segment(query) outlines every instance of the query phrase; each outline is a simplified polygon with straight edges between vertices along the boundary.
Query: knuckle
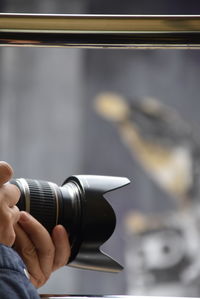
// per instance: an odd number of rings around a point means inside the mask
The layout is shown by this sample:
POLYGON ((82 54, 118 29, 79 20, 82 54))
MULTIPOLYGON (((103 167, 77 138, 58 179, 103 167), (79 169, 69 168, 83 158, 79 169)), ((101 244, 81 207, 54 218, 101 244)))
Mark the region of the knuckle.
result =
POLYGON ((20 245, 17 249, 19 252, 20 250, 21 255, 28 260, 30 260, 35 257, 37 256, 36 250, 34 246, 30 243, 31 244, 24 243, 26 244, 20 244, 20 245))

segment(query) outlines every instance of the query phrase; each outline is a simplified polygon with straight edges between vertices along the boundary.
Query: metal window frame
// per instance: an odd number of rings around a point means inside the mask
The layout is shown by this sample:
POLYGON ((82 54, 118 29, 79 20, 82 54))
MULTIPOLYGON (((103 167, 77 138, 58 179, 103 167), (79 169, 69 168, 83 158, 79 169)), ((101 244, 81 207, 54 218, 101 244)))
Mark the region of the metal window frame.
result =
POLYGON ((5 13, 0 13, 0 46, 47 47, 104 48, 133 49, 200 49, 200 15, 120 15, 72 14, 68 15, 62 14, 27 14, 5 13))

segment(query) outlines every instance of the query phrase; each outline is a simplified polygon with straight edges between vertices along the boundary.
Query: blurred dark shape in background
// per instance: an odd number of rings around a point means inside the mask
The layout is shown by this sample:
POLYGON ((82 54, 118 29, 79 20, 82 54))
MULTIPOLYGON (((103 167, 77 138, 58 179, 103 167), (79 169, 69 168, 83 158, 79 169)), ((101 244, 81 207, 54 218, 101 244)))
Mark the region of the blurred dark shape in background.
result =
POLYGON ((150 98, 127 99, 115 93, 103 93, 98 95, 94 103, 97 113, 107 120, 114 124, 119 134, 121 140, 140 164, 153 181, 162 189, 177 200, 177 207, 182 209, 186 208, 194 203, 199 202, 200 196, 200 136, 196 130, 171 107, 166 106, 156 99, 150 98))
POLYGON ((147 174, 158 187, 175 200, 175 207, 172 211, 148 214, 133 210, 125 216, 125 226, 127 234, 125 254, 127 269, 127 282, 129 293, 160 295, 184 296, 189 293, 199 294, 200 264, 199 254, 200 246, 200 236, 199 232, 200 224, 200 137, 193 127, 188 124, 176 111, 155 99, 150 98, 132 99, 128 100, 119 94, 106 92, 98 95, 94 103, 97 113, 113 124, 117 130, 121 140, 132 154, 134 159, 138 161, 147 174))

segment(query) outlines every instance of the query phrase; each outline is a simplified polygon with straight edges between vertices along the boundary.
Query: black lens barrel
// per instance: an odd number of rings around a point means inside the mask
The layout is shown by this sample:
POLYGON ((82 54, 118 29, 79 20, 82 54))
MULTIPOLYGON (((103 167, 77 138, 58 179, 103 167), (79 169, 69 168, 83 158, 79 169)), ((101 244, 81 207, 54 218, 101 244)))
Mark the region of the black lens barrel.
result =
POLYGON ((28 194, 24 193, 24 189, 22 189, 22 184, 19 178, 18 182, 18 186, 21 192, 21 196, 19 201, 17 205, 20 210, 24 210, 30 213, 34 217, 51 233, 52 230, 56 223, 57 204, 56 197, 56 192, 58 188, 55 184, 55 188, 52 188, 49 182, 29 179, 25 179, 27 184, 26 187, 28 188, 27 193, 28 194))

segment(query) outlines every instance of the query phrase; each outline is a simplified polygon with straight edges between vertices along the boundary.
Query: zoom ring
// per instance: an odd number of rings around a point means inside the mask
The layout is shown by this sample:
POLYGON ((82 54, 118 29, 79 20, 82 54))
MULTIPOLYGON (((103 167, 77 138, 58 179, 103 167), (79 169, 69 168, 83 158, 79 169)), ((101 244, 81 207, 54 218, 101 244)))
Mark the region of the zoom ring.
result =
POLYGON ((27 182, 29 187, 30 195, 30 214, 34 217, 51 233, 52 230, 56 223, 56 197, 50 186, 48 182, 28 179, 26 180, 27 182))

